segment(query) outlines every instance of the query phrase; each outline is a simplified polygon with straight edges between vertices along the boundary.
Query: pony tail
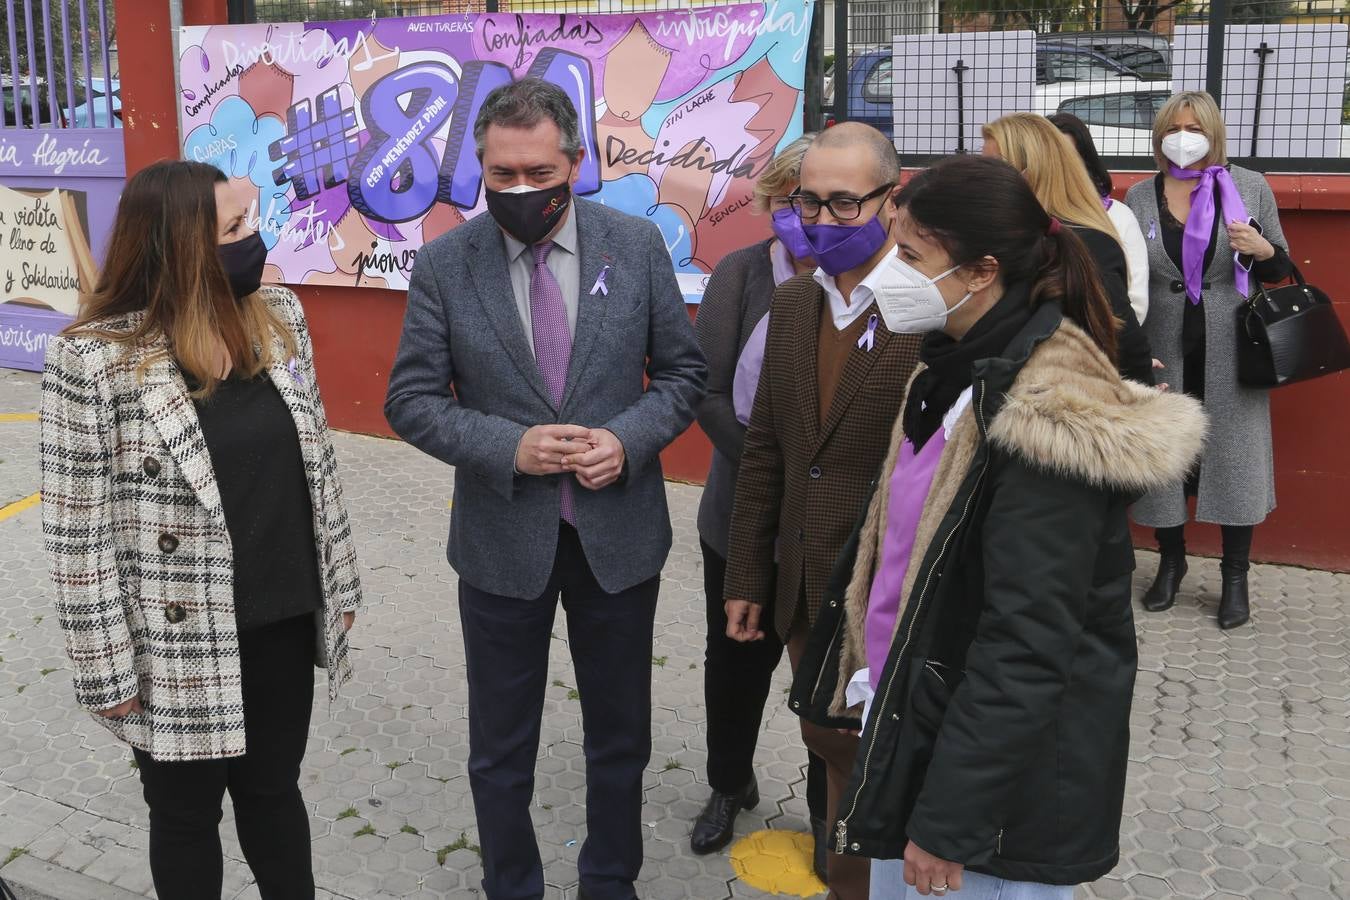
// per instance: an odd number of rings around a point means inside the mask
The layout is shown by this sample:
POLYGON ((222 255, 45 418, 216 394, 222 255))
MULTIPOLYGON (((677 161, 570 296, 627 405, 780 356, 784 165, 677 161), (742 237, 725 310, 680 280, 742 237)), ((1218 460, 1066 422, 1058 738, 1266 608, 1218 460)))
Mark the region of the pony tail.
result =
POLYGON ((1054 227, 1054 219, 1043 240, 1045 259, 1035 277, 1031 294, 1033 307, 1048 301, 1059 302, 1066 316, 1087 332, 1114 366, 1118 361, 1117 332, 1123 324, 1114 316, 1095 262, 1080 238, 1068 227, 1054 227))

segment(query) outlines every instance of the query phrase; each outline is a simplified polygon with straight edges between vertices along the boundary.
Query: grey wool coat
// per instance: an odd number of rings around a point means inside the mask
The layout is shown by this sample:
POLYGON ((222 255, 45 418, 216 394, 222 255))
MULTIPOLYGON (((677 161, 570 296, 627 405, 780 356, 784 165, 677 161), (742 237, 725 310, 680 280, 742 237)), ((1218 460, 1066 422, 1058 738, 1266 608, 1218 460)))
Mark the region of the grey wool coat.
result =
MULTIPOLYGON (((1205 329, 1205 374, 1204 405, 1211 424, 1200 468, 1196 520, 1225 525, 1254 525, 1263 521, 1276 505, 1268 391, 1240 386, 1237 376, 1237 308, 1245 299, 1235 287, 1233 253, 1224 228, 1218 228, 1214 257, 1204 277, 1210 285, 1204 292, 1205 329)), ((1172 287, 1184 277, 1165 250, 1154 181, 1152 177, 1131 187, 1125 199, 1144 230, 1148 249, 1150 308, 1144 327, 1156 357, 1166 366, 1156 377, 1176 391, 1183 390, 1182 321, 1186 296, 1172 287)), ((1271 244, 1287 249, 1273 192, 1262 175, 1233 165, 1231 175, 1248 211, 1271 244)), ((1152 491, 1134 505, 1132 515, 1137 523, 1153 528, 1183 525, 1187 517, 1183 481, 1152 491)))

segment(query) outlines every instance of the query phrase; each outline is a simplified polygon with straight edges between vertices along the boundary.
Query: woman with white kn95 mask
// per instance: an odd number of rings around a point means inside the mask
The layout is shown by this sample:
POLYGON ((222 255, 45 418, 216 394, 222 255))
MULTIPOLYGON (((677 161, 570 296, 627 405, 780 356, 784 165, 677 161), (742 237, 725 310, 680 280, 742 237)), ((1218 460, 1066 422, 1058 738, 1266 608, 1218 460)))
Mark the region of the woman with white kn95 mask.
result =
POLYGON ((1199 464, 1184 481, 1150 493, 1132 507, 1134 521, 1155 529, 1161 556, 1157 577, 1142 599, 1143 608, 1154 613, 1171 608, 1187 569, 1184 536, 1188 497, 1197 497, 1196 520, 1222 526, 1221 594, 1216 621, 1221 629, 1236 628, 1249 620, 1247 575, 1253 530, 1275 507, 1271 427, 1267 391, 1238 383, 1237 309, 1259 282, 1281 281, 1293 271, 1272 191, 1263 175, 1228 164, 1225 149, 1225 127, 1221 112, 1210 94, 1196 91, 1176 94, 1161 109, 1153 126, 1153 145, 1160 173, 1131 187, 1126 200, 1145 232, 1150 267, 1150 306, 1145 328, 1154 355, 1164 364, 1156 380, 1202 401, 1213 425, 1199 464))

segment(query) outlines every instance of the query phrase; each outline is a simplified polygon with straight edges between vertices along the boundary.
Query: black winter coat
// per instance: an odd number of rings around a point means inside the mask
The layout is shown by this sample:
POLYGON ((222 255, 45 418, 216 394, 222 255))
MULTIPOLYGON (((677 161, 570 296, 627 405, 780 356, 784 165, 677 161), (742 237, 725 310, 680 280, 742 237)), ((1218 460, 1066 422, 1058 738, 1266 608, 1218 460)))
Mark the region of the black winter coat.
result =
MULTIPOLYGON (((1133 557, 1125 505, 1141 490, 1183 478, 1202 445, 1205 417, 1193 400, 1124 381, 1088 336, 1046 303, 1001 356, 976 362, 972 404, 957 422, 946 444, 915 536, 901 612, 849 786, 832 831, 833 850, 876 858, 900 858, 909 840, 931 853, 995 877, 1055 884, 1079 884, 1102 876, 1116 864, 1129 739, 1129 713, 1137 658, 1129 594, 1133 557)), ((821 725, 858 727, 859 709, 845 709, 843 684, 866 663, 864 627, 867 599, 884 533, 890 479, 903 433, 897 424, 892 449, 865 518, 843 553, 794 681, 790 701, 795 712, 821 725)))

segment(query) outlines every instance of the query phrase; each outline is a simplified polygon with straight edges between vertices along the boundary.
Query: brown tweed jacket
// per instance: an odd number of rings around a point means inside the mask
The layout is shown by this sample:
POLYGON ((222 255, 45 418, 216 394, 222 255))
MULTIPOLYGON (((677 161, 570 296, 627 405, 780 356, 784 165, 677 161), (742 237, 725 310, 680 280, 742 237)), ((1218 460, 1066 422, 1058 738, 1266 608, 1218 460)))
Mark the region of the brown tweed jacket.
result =
POLYGON ((820 422, 816 364, 819 318, 828 302, 824 290, 807 274, 783 283, 774 294, 764 360, 738 477, 730 537, 726 598, 765 604, 774 599, 774 628, 785 640, 797 612, 798 599, 805 596, 807 621, 813 623, 833 564, 865 508, 871 485, 886 456, 891 428, 900 410, 905 388, 918 359, 919 337, 891 333, 879 321, 872 350, 852 348, 824 423, 820 422), (775 540, 778 562, 775 574, 775 540))
MULTIPOLYGON (((76 702, 91 710, 107 709, 139 695, 145 712, 96 720, 119 738, 165 762, 242 756, 246 751, 238 643, 233 604, 233 554, 209 453, 183 378, 161 338, 145 346, 116 345, 89 336, 63 336, 49 346, 43 380, 41 456, 44 536, 58 613, 71 661, 76 702)), ((312 346, 300 302, 288 288, 264 287, 262 294, 299 346, 293 369, 275 338, 276 361, 267 371, 295 420, 310 490, 324 606, 316 615, 316 656, 327 670, 330 701, 351 672, 341 613, 356 611, 363 601, 357 562, 325 413, 315 380, 312 346)), ((131 313, 105 322, 111 330, 133 330, 144 313, 131 313)))

